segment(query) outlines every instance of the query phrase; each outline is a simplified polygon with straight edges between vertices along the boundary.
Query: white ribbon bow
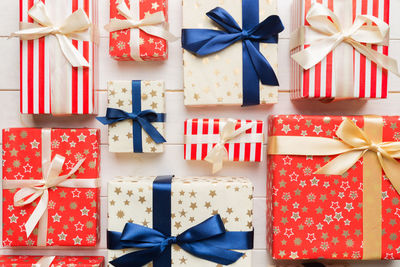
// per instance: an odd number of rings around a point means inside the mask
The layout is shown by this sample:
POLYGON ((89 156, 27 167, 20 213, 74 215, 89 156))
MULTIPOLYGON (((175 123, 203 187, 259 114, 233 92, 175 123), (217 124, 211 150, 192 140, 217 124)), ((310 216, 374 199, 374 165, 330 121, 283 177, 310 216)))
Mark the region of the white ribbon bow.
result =
POLYGON ((135 20, 135 19, 132 13, 124 2, 121 2, 117 7, 117 9, 121 15, 123 15, 127 20, 111 19, 110 23, 104 27, 107 31, 111 32, 121 30, 129 29, 133 29, 137 28, 151 35, 159 37, 168 41, 176 41, 178 38, 168 31, 168 24, 166 20, 162 11, 158 12, 145 16, 145 18, 141 20, 135 20))
POLYGON ((239 129, 235 130, 235 127, 237 123, 236 120, 228 119, 225 125, 222 129, 220 133, 220 140, 212 149, 208 154, 205 159, 208 162, 213 164, 213 173, 215 173, 222 169, 223 165, 223 161, 227 158, 228 152, 225 147, 226 143, 241 135, 254 126, 254 123, 248 123, 240 127, 239 129))
POLYGON ((84 10, 80 8, 73 13, 68 17, 64 21, 61 25, 55 25, 50 17, 46 5, 41 1, 37 1, 28 12, 29 16, 37 23, 22 23, 19 31, 11 34, 11 37, 17 36, 22 40, 31 40, 38 39, 45 36, 54 35, 57 39, 63 53, 73 67, 88 67, 90 66, 86 59, 83 57, 72 43, 70 39, 74 39, 84 41, 91 41, 89 28, 91 27, 91 23, 84 10))
MULTIPOLYGON (((396 60, 380 53, 361 43, 372 44, 382 44, 389 33, 389 25, 382 20, 376 17, 368 15, 358 15, 350 28, 346 29, 343 28, 336 14, 326 7, 318 3, 314 3, 307 14, 306 18, 310 25, 310 28, 318 38, 311 38, 317 40, 312 40, 309 47, 299 52, 292 55, 293 59, 306 70, 311 68, 320 62, 332 51, 340 44, 344 42, 352 46, 359 52, 375 63, 380 67, 384 68, 400 76, 396 60)), ((298 45, 303 41, 295 40, 291 40, 298 45)), ((306 32, 304 37, 307 39, 310 32, 306 32)), ((293 39, 300 39, 300 34, 293 39)))
POLYGON ((15 181, 21 188, 14 196, 14 205, 17 207, 23 206, 31 203, 40 197, 40 199, 36 207, 25 224, 25 229, 28 238, 47 210, 49 198, 49 194, 48 189, 57 186, 71 186, 75 179, 67 181, 66 180, 77 171, 85 160, 85 159, 79 160, 69 173, 65 175, 59 176, 62 170, 64 164, 65 158, 59 155, 55 155, 54 159, 51 162, 47 169, 47 172, 43 173, 43 180, 25 180, 21 181, 19 180, 15 181))

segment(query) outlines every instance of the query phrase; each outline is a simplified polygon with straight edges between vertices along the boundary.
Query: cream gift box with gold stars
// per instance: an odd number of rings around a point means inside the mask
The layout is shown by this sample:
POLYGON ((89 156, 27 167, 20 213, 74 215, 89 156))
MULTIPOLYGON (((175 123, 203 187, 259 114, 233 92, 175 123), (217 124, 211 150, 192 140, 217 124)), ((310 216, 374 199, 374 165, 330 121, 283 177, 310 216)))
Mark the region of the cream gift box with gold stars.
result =
MULTIPOLYGON (((243 102, 243 62, 242 53, 243 47, 242 42, 237 42, 232 45, 219 52, 206 56, 199 57, 184 49, 183 55, 184 65, 184 103, 188 106, 215 105, 241 105, 243 102)), ((242 0, 219 1, 211 0, 183 0, 183 29, 212 29, 219 30, 214 22, 206 16, 207 12, 216 7, 222 7, 231 15, 240 26, 242 25, 242 0)), ((277 44, 271 43, 261 43, 259 48, 261 53, 268 61, 277 74, 278 67, 277 44)), ((265 85, 260 83, 260 104, 266 104, 277 103, 278 99, 278 87, 265 85)), ((277 0, 259 0, 259 18, 260 22, 269 16, 277 13, 277 0)))
MULTIPOLYGON (((150 110, 160 115, 164 115, 165 109, 165 104, 164 81, 110 81, 108 84, 108 108, 121 110, 127 113, 133 113, 138 114, 142 111, 150 110)), ((110 152, 119 153, 117 152, 159 153, 163 152, 163 143, 157 144, 149 134, 141 127, 135 129, 134 124, 135 122, 131 119, 125 119, 109 125, 109 148, 110 152)), ((160 135, 164 135, 164 122, 160 121, 150 123, 157 130, 160 135)))
MULTIPOLYGON (((175 177, 172 182, 171 189, 171 235, 176 236, 197 225, 214 215, 219 214, 227 231, 252 231, 253 197, 253 187, 250 181, 245 178, 221 177, 175 177)), ((154 227, 153 222, 153 183, 156 177, 121 177, 108 182, 108 231, 122 232, 125 226, 129 222, 151 228, 154 227)), ((219 266, 217 264, 194 256, 186 252, 177 245, 172 245, 171 254, 172 266, 209 267, 219 266)), ((238 261, 228 266, 237 267, 250 267, 252 260, 251 250, 241 250, 244 254, 238 261)), ((137 249, 125 249, 123 250, 108 250, 108 260, 112 261, 137 249)), ((151 263, 144 266, 153 266, 151 263)))

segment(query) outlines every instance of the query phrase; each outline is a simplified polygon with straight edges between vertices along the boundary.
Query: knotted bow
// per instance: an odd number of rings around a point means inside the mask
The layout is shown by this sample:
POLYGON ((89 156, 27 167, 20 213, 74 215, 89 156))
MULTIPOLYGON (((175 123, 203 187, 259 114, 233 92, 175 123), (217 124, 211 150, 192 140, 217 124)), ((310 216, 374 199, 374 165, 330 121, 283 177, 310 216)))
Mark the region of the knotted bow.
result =
POLYGON ((167 236, 156 230, 139 225, 131 223, 126 224, 122 233, 110 231, 108 231, 108 249, 142 248, 143 250, 132 252, 122 256, 110 262, 113 266, 120 267, 138 267, 143 266, 158 258, 163 252, 173 244, 177 245, 187 252, 197 257, 223 265, 228 265, 237 261, 243 254, 232 250, 233 249, 248 249, 252 248, 253 240, 253 232, 226 232, 225 228, 220 215, 214 215, 205 221, 189 229, 175 237, 167 236))
MULTIPOLYGON (((40 199, 36 207, 25 224, 25 229, 28 238, 45 213, 48 207, 49 195, 48 189, 57 186, 62 186, 67 183, 67 179, 77 171, 84 161, 86 159, 80 159, 68 174, 60 176, 65 159, 63 156, 55 155, 54 159, 52 160, 47 168, 47 172, 43 172, 43 180, 26 180, 26 187, 22 187, 25 181, 15 181, 22 186, 19 187, 21 188, 14 196, 14 205, 17 207, 24 206, 33 203, 38 197, 40 199)), ((73 185, 74 181, 70 180, 68 182, 73 185)), ((2 186, 6 188, 10 186, 2 186)))
POLYGON ((70 39, 85 41, 90 41, 90 35, 89 28, 91 27, 91 23, 84 10, 80 8, 73 13, 68 17, 65 20, 61 25, 55 25, 48 13, 47 6, 41 1, 37 1, 28 12, 29 16, 37 23, 21 23, 21 30, 20 30, 12 34, 11 37, 17 36, 22 40, 33 40, 50 35, 54 35, 57 39, 63 53, 73 67, 89 67, 89 64, 85 58, 79 52, 71 42, 70 39))
POLYGON ((138 113, 129 113, 119 109, 107 108, 106 115, 105 117, 98 117, 97 119, 103 124, 107 125, 118 122, 126 120, 132 120, 139 123, 140 125, 146 132, 154 141, 154 142, 158 144, 166 142, 166 140, 151 123, 156 122, 164 121, 164 117, 163 114, 159 114, 152 110, 145 110, 138 113))
POLYGON ((336 14, 326 7, 318 3, 314 3, 307 14, 306 19, 310 25, 311 32, 292 37, 292 42, 295 43, 295 46, 305 44, 304 40, 298 40, 303 37, 310 39, 308 48, 302 50, 292 55, 293 59, 306 70, 311 68, 320 62, 332 51, 340 44, 344 42, 350 45, 355 49, 380 67, 387 69, 399 76, 397 61, 376 51, 363 43, 368 44, 380 44, 384 42, 389 32, 389 25, 382 20, 376 17, 368 15, 358 15, 355 19, 351 27, 347 29, 342 26, 336 14))
POLYGON ((241 135, 254 126, 254 123, 248 123, 236 130, 235 129, 236 124, 237 124, 236 120, 228 119, 225 125, 222 129, 220 133, 220 140, 212 149, 208 154, 205 159, 207 161, 213 164, 213 173, 215 173, 222 169, 223 165, 223 161, 227 158, 228 152, 225 146, 227 142, 241 135))
POLYGON ((251 61, 250 66, 252 66, 262 84, 277 86, 279 83, 275 73, 271 65, 256 47, 254 43, 278 43, 278 34, 285 29, 279 17, 275 15, 269 17, 254 27, 242 29, 228 12, 224 8, 217 7, 205 14, 226 31, 206 29, 182 29, 182 44, 183 48, 200 56, 208 55, 223 50, 238 41, 243 41, 243 60, 247 60, 251 61))
POLYGON ((149 34, 154 36, 159 37, 168 41, 174 41, 178 39, 168 31, 168 24, 166 20, 162 11, 147 15, 141 20, 136 20, 124 1, 117 6, 118 13, 126 18, 125 20, 115 19, 111 19, 110 23, 104 27, 107 31, 111 32, 121 30, 137 28, 149 34))

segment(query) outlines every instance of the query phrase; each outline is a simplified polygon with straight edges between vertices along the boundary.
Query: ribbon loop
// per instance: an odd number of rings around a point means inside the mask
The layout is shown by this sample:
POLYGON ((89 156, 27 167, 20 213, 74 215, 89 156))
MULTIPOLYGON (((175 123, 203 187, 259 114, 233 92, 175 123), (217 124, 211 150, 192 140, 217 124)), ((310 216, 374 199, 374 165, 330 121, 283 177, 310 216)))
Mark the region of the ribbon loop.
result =
POLYGON ((126 18, 125 20, 115 19, 111 19, 109 24, 105 25, 105 29, 110 32, 128 29, 133 29, 137 28, 149 34, 154 36, 159 37, 168 41, 176 41, 178 38, 168 31, 168 24, 162 11, 147 15, 141 20, 136 20, 124 1, 122 1, 117 7, 118 13, 126 18))
MULTIPOLYGON (((356 50, 380 67, 387 69, 400 77, 396 60, 380 53, 365 44, 383 44, 389 33, 389 25, 382 20, 373 16, 367 15, 358 15, 355 19, 351 27, 344 29, 336 14, 322 4, 314 3, 307 14, 306 19, 310 25, 309 29, 312 31, 311 35, 316 35, 308 43, 304 40, 291 40, 297 45, 301 45, 310 44, 308 47, 292 55, 293 59, 306 70, 310 69, 320 62, 341 43, 344 42, 350 45, 356 50)), ((304 37, 303 35, 297 35, 293 37, 298 39, 304 37)))
POLYGON ((239 129, 235 130, 235 128, 237 121, 232 119, 228 119, 226 123, 222 129, 220 133, 220 139, 218 142, 211 150, 205 158, 206 161, 213 164, 213 173, 215 173, 222 169, 224 159, 227 159, 228 152, 225 147, 226 143, 243 134, 254 126, 254 123, 248 123, 240 127, 239 129))
POLYGON ((50 35, 56 36, 61 49, 64 55, 73 67, 88 67, 90 66, 88 62, 72 44, 70 39, 74 39, 84 41, 90 40, 90 34, 89 30, 91 26, 91 23, 87 15, 83 9, 79 9, 73 13, 60 25, 55 25, 49 15, 46 5, 41 1, 37 1, 29 11, 28 14, 36 23, 22 23, 20 30, 12 34, 11 37, 17 36, 22 40, 32 40, 44 37, 50 35))

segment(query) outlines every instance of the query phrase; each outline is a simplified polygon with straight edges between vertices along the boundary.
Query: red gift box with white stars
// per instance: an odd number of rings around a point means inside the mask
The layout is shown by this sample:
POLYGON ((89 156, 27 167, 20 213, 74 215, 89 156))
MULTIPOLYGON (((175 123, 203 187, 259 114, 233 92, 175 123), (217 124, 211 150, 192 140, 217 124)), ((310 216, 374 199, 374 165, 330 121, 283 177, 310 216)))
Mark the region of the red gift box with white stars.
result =
MULTIPOLYGON (((11 128, 3 130, 2 142, 3 154, 3 236, 2 243, 4 247, 25 246, 95 246, 99 238, 99 197, 100 193, 99 186, 90 185, 98 181, 100 166, 100 131, 96 129, 51 129, 29 128, 11 128), (35 227, 31 234, 27 237, 26 225, 30 217, 35 217, 33 213, 39 202, 44 198, 44 193, 31 203, 21 206, 14 203, 14 198, 23 187, 30 187, 23 182, 43 181, 45 174, 42 170, 48 165, 43 160, 46 156, 53 160, 60 156, 65 159, 60 170, 59 176, 65 175, 76 169, 76 170, 66 181, 73 184, 66 186, 52 186, 47 189, 48 199, 46 213, 41 218, 48 227, 44 231, 43 245, 38 244, 39 222, 35 227), (82 181, 90 181, 88 186, 81 186, 82 181), (13 183, 14 187, 5 187, 13 183)), ((30 193, 43 192, 38 190, 30 193)))
MULTIPOLYGON (((149 34, 139 29, 127 29, 111 32, 110 33, 109 52, 110 56, 116 60, 123 61, 162 61, 168 59, 168 42, 164 39, 149 34), (136 59, 132 52, 133 43, 135 43, 139 48, 138 54, 140 58, 136 59)), ((118 19, 125 20, 126 18, 118 12, 117 6, 124 1, 132 14, 137 16, 136 20, 138 21, 144 19, 149 14, 153 14, 161 11, 164 15, 165 19, 168 20, 168 0, 110 0, 110 19, 118 19)))
MULTIPOLYGON (((366 244, 370 233, 365 226, 368 222, 364 208, 368 200, 365 178, 368 174, 366 170, 369 166, 364 166, 365 154, 356 163, 341 175, 333 175, 315 174, 315 172, 332 160, 336 160, 337 156, 289 155, 274 153, 269 148, 268 163, 267 202, 267 244, 274 259, 314 259, 318 258, 335 259, 364 259, 368 258, 365 248, 371 244, 366 244)), ((374 259, 400 259, 400 196, 387 178, 383 171, 381 176, 379 168, 376 182, 379 192, 373 205, 381 207, 381 214, 376 214, 372 221, 376 220, 381 229, 378 233, 379 238, 373 241, 380 249, 374 259)), ((349 119, 365 132, 366 117, 360 116, 318 116, 281 115, 269 117, 269 144, 275 136, 315 137, 342 140, 337 135, 337 131, 344 120, 349 119)), ((395 142, 400 140, 400 117, 396 116, 379 117, 382 122, 381 142, 395 142)))
POLYGON ((54 256, 56 257, 48 256, 34 256, 4 255, 0 255, 0 267, 12 266, 15 267, 30 267, 35 265, 33 264, 40 264, 42 261, 51 262, 50 267, 104 267, 104 257, 100 256, 54 256))

